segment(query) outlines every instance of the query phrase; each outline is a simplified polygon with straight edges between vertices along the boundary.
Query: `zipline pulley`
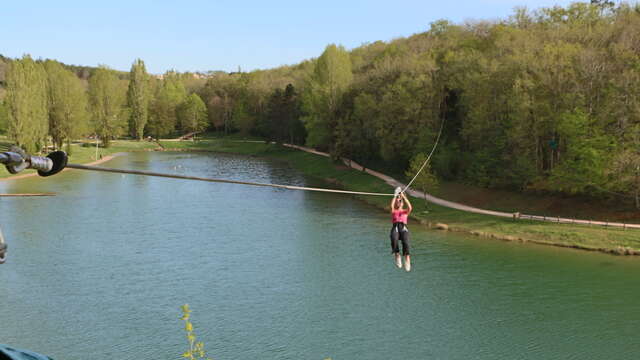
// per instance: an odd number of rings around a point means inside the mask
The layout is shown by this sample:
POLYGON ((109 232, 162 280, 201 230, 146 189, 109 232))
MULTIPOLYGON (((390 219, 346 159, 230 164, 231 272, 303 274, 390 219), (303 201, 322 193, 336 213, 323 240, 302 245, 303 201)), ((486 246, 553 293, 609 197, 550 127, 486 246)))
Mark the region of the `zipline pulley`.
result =
POLYGON ((39 175, 44 177, 56 174, 64 169, 67 165, 68 157, 64 151, 56 151, 51 153, 45 157, 39 156, 33 156, 26 154, 23 150, 16 146, 12 146, 9 152, 0 153, 0 163, 4 164, 8 172, 12 174, 16 174, 26 169, 32 169, 37 170, 39 175))
MULTIPOLYGON (((26 169, 32 169, 37 170, 38 174, 44 177, 56 174, 65 168, 67 164, 68 157, 66 153, 62 151, 51 152, 47 157, 34 156, 27 155, 20 147, 12 146, 8 152, 0 153, 0 163, 5 165, 8 172, 12 174, 16 174, 26 169)), ((7 244, 0 229, 0 264, 6 263, 7 255, 7 244)))
POLYGON ((2 264, 6 261, 7 245, 4 239, 1 229, 0 230, 0 264, 2 264))

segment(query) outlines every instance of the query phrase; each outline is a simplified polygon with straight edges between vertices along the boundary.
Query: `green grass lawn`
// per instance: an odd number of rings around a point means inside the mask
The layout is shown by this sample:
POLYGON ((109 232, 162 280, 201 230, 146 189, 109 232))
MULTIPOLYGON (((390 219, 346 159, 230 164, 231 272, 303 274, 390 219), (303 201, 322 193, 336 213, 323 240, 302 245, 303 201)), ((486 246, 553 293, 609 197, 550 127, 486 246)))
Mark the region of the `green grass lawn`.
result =
POLYGON ((507 212, 516 212, 544 216, 557 216, 569 218, 598 220, 615 222, 640 223, 640 211, 635 208, 634 198, 623 198, 618 196, 598 199, 562 194, 553 194, 541 192, 520 192, 501 189, 490 189, 459 183, 442 183, 436 190, 432 192, 434 196, 476 207, 507 212))

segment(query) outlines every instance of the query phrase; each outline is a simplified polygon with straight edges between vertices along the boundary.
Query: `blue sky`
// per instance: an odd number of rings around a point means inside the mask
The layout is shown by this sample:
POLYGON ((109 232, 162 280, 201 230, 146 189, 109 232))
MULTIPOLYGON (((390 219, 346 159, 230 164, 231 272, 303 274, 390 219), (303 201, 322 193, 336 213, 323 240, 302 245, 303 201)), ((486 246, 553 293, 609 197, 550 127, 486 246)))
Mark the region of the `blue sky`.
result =
POLYGON ((172 68, 180 71, 235 70, 240 66, 243 70, 264 69, 286 64, 292 64, 320 55, 327 43, 339 43, 350 49, 367 42, 403 37, 427 30, 432 21, 446 19, 456 22, 475 19, 494 19, 507 17, 517 5, 533 9, 544 6, 567 5, 573 1, 553 0, 455 0, 446 1, 382 0, 270 1, 215 0, 205 1, 136 1, 63 1, 20 1, 4 2, 0 8, 0 54, 11 57, 18 57, 27 53, 36 58, 51 58, 70 64, 94 66, 104 64, 119 70, 128 70, 135 58, 143 58, 150 73, 161 73, 172 68))

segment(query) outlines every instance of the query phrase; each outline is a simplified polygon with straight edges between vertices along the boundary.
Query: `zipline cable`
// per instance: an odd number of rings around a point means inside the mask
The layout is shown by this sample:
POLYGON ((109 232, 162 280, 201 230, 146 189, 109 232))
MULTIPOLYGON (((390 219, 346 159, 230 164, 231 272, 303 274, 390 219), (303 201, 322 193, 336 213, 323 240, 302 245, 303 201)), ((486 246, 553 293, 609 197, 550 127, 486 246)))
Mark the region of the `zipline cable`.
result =
MULTIPOLYGON (((9 172, 14 174, 26 169, 32 169, 37 170, 40 176, 50 176, 58 173, 65 168, 94 171, 138 175, 189 180, 245 185, 277 188, 291 190, 298 190, 356 195, 379 196, 394 196, 394 194, 351 191, 342 190, 286 185, 251 182, 180 175, 138 170, 127 170, 75 164, 69 164, 67 154, 61 151, 51 153, 45 157, 39 156, 32 156, 17 148, 13 148, 9 151, 0 153, 0 164, 4 164, 9 172)), ((6 261, 7 246, 0 229, 0 265, 6 261)), ((28 194, 31 195, 50 195, 48 194, 28 194)))
MULTIPOLYGON (((39 175, 44 176, 50 176, 62 171, 65 167, 82 170, 160 177, 189 180, 246 185, 253 186, 268 187, 292 190, 297 190, 357 195, 376 196, 396 196, 399 194, 365 192, 331 189, 286 185, 251 182, 190 176, 154 172, 137 170, 128 170, 67 163, 67 154, 61 151, 50 153, 47 157, 31 156, 25 153, 21 149, 12 147, 9 152, 0 153, 0 163, 5 164, 9 172, 14 174, 29 168, 38 170, 39 175)), ((411 185, 426 166, 436 149, 443 130, 446 118, 443 118, 439 132, 433 147, 429 155, 413 178, 400 192, 405 192, 411 185)))
POLYGON ((58 151, 51 153, 45 157, 35 156, 31 156, 15 148, 14 151, 0 153, 0 163, 4 164, 11 173, 16 173, 25 169, 37 169, 40 176, 51 176, 61 171, 65 168, 94 171, 149 176, 200 181, 235 184, 285 189, 292 190, 300 190, 322 192, 373 196, 393 196, 393 194, 387 193, 362 192, 299 186, 261 183, 244 181, 210 178, 180 175, 138 170, 128 170, 67 163, 68 158, 66 153, 62 151, 58 151))
POLYGON ((442 133, 443 131, 444 125, 446 118, 443 116, 440 129, 437 137, 433 147, 431 151, 426 160, 421 167, 416 173, 412 180, 402 189, 401 193, 405 192, 411 185, 425 167, 429 161, 431 157, 435 151, 442 133))
POLYGON ((75 169, 114 173, 138 175, 159 177, 179 179, 200 181, 222 183, 235 184, 286 189, 291 190, 300 190, 321 192, 338 193, 357 195, 380 196, 393 196, 393 194, 387 193, 381 193, 363 192, 331 189, 307 187, 287 185, 272 184, 231 180, 190 176, 136 170, 126 170, 94 166, 75 164, 67 164, 66 167, 75 169))

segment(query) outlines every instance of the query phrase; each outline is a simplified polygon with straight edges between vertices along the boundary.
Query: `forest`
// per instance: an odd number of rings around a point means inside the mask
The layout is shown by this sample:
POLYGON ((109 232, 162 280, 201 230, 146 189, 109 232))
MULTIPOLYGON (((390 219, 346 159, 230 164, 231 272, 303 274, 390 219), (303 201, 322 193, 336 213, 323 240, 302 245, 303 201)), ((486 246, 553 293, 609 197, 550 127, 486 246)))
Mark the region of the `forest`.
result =
POLYGON ((320 56, 292 65, 257 71, 149 74, 142 59, 136 59, 128 73, 101 66, 97 68, 64 65, 54 60, 34 60, 28 54, 19 59, 0 57, 0 131, 30 151, 64 147, 73 140, 96 134, 106 147, 112 139, 126 137, 135 139, 173 137, 191 132, 210 131, 258 136, 270 141, 301 144, 330 152, 335 158, 346 157, 370 167, 400 175, 431 150, 442 126, 442 135, 428 171, 442 181, 457 181, 484 187, 613 198, 640 206, 640 5, 597 0, 567 6, 536 9, 517 8, 509 18, 489 21, 477 20, 457 24, 444 20, 432 22, 427 30, 405 38, 367 43, 350 50, 335 44, 328 45, 320 56))

